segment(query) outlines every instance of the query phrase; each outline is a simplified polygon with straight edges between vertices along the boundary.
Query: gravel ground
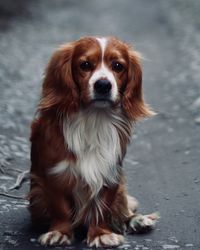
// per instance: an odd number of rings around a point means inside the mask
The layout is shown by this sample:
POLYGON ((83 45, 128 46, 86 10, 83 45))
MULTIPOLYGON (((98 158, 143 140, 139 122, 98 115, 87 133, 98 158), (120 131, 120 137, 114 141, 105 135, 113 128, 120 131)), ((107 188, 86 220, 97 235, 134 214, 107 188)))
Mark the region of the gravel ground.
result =
MULTIPOLYGON (((33 1, 17 0, 0 1, 0 152, 0 250, 21 249, 41 249, 36 240, 40 232, 31 227, 29 215, 26 208, 27 202, 23 199, 10 198, 1 194, 9 194, 21 197, 25 196, 28 190, 27 180, 17 190, 12 188, 19 174, 29 170, 29 127, 34 115, 40 92, 44 68, 53 50, 60 44, 87 35, 115 35, 128 42, 132 43, 143 55, 145 59, 143 63, 144 73, 144 88, 146 100, 159 115, 138 124, 124 164, 130 194, 134 195, 140 202, 140 212, 149 213, 153 211, 160 211, 162 217, 155 230, 151 234, 127 236, 125 244, 118 249, 152 250, 163 249, 200 249, 200 198, 200 168, 199 164, 200 154, 200 37, 199 29, 200 25, 199 17, 200 7, 199 1, 175 0, 123 0, 92 0, 77 1, 67 0, 37 0, 33 1)), ((87 249, 85 244, 78 243, 65 249, 87 249)))

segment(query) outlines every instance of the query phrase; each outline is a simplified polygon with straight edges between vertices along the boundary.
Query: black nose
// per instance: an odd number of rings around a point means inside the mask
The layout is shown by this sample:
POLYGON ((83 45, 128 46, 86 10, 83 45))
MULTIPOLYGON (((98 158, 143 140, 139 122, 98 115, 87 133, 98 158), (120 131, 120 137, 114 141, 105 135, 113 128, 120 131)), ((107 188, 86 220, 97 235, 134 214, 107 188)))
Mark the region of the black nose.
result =
POLYGON ((94 88, 97 94, 108 94, 110 92, 111 88, 111 84, 108 80, 104 79, 99 79, 101 80, 96 81, 94 85, 94 88))

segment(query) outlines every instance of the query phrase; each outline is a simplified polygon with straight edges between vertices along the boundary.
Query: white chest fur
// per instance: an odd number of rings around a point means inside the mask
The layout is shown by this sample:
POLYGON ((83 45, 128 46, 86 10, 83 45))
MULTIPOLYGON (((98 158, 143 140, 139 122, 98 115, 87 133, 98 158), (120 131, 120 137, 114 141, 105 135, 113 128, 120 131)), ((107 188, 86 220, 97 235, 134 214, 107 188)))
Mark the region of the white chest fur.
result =
POLYGON ((64 137, 69 149, 73 151, 76 154, 77 158, 76 166, 73 166, 78 175, 90 186, 92 191, 94 195, 97 194, 104 184, 111 184, 117 182, 118 172, 118 166, 117 168, 118 161, 121 157, 121 151, 120 140, 117 127, 120 127, 120 124, 125 124, 121 117, 111 112, 106 112, 102 110, 89 110, 85 111, 81 111, 76 115, 72 118, 64 120, 63 129, 64 137))

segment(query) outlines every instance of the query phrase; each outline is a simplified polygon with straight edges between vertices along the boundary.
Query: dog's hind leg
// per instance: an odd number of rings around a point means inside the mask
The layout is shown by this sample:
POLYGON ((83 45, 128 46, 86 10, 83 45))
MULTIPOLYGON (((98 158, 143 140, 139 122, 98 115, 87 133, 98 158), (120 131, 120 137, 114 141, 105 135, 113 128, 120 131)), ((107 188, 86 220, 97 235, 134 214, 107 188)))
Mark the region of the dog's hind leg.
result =
POLYGON ((133 197, 129 195, 127 195, 127 199, 128 207, 130 215, 130 219, 127 227, 127 231, 130 233, 141 233, 149 231, 153 229, 160 216, 159 215, 158 213, 154 213, 146 215, 144 215, 136 213, 137 210, 139 205, 138 201, 133 197))
POLYGON ((128 209, 129 209, 131 214, 133 214, 137 211, 139 204, 136 198, 132 197, 134 196, 127 195, 127 197, 128 209))

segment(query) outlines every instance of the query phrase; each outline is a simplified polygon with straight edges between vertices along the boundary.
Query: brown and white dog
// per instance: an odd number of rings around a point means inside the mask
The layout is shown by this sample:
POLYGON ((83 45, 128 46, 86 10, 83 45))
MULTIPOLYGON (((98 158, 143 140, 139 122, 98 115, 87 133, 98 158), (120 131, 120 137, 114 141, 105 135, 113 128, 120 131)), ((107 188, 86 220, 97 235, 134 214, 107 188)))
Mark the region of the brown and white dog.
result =
POLYGON ((125 225, 137 231, 136 224, 144 228, 154 225, 156 216, 140 216, 140 220, 135 224, 130 222, 134 219, 137 203, 134 199, 126 194, 122 166, 122 162, 126 152, 126 148, 131 138, 133 124, 140 118, 151 116, 152 113, 144 102, 142 91, 142 73, 138 53, 124 43, 115 38, 105 38, 85 37, 79 40, 63 45, 53 55, 47 67, 43 85, 42 97, 38 109, 38 116, 32 123, 31 146, 31 171, 30 210, 33 221, 47 220, 50 224, 49 231, 40 236, 39 240, 42 245, 56 245, 71 244, 73 237, 73 231, 80 223, 88 226, 87 242, 89 246, 116 246, 123 243, 123 231, 118 230, 122 225, 123 229, 125 225), (116 225, 120 225, 117 230, 116 225))

